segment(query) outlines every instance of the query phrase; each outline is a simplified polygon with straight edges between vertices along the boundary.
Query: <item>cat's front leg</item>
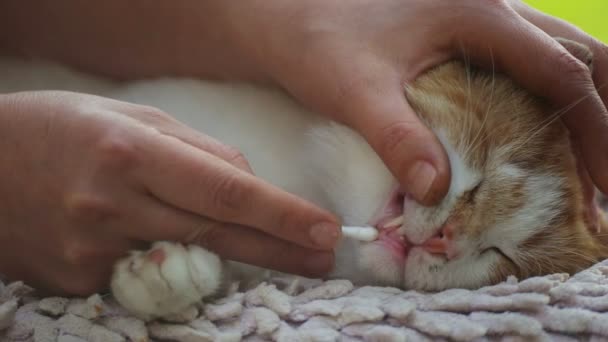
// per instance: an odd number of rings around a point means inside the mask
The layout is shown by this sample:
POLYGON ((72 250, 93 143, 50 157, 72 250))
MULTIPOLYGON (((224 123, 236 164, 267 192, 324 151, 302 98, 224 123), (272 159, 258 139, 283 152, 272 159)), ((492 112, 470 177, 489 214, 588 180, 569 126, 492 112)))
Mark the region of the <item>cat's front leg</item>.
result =
POLYGON ((205 297, 213 294, 218 290, 221 281, 222 263, 216 255, 200 247, 194 245, 184 246, 180 244, 168 242, 157 242, 147 251, 134 251, 127 257, 117 262, 112 278, 111 285, 112 292, 117 301, 134 315, 146 320, 179 314, 205 297))

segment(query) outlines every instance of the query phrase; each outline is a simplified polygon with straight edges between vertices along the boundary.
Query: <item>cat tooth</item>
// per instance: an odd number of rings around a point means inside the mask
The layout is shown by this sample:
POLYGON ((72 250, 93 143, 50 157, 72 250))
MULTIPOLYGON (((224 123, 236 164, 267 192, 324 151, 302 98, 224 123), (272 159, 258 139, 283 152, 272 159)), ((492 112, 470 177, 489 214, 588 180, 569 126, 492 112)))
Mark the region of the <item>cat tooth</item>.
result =
POLYGON ((378 232, 376 228, 372 227, 342 226, 342 232, 343 236, 353 239, 366 242, 370 242, 376 240, 378 236, 378 232))
POLYGON ((400 226, 404 223, 404 216, 403 214, 399 216, 398 216, 383 224, 383 227, 386 228, 400 226))

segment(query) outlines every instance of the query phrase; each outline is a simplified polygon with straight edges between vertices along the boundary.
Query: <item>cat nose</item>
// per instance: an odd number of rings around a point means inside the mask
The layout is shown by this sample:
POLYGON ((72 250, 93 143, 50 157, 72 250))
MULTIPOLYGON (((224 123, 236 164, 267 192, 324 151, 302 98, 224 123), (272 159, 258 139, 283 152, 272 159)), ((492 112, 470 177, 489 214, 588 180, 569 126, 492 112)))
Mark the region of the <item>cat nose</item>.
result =
POLYGON ((454 228, 453 224, 447 223, 442 227, 436 235, 430 238, 420 245, 424 250, 432 254, 441 254, 446 256, 448 260, 452 259, 457 256, 453 248, 454 228))

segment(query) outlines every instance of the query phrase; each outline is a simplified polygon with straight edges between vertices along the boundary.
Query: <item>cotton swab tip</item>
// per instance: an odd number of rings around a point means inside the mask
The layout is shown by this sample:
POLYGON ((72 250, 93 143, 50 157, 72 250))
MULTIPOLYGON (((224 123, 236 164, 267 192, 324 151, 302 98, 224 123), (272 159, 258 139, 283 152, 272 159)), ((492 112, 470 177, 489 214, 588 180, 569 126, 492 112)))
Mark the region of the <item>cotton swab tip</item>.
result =
POLYGON ((370 242, 376 240, 378 236, 378 231, 376 228, 369 226, 365 226, 361 227, 357 226, 342 226, 342 235, 345 237, 357 240, 366 242, 370 242))

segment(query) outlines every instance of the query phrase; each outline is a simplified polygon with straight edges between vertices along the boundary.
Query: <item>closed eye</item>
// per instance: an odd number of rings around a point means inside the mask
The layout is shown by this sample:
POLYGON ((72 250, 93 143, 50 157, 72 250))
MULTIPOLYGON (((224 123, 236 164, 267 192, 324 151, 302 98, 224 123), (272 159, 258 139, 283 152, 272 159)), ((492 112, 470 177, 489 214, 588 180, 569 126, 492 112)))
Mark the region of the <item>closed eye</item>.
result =
POLYGON ((481 251, 480 254, 488 253, 489 252, 493 252, 498 254, 514 265, 517 265, 512 258, 509 257, 504 251, 497 247, 493 246, 494 247, 489 247, 481 251))
POLYGON ((467 201, 471 203, 474 202, 476 196, 481 186, 483 181, 478 182, 473 188, 466 193, 466 195, 467 201))

